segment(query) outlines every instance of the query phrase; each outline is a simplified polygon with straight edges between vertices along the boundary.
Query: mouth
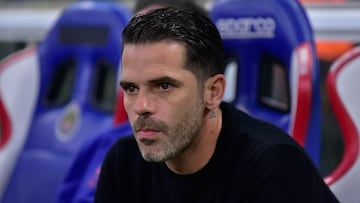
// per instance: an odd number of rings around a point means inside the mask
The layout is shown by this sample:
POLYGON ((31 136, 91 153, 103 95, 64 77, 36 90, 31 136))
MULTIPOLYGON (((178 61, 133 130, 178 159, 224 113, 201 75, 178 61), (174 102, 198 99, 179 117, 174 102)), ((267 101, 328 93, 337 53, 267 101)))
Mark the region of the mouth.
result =
POLYGON ((167 131, 168 127, 165 122, 160 121, 156 121, 153 119, 145 117, 140 117, 136 120, 135 120, 132 126, 135 133, 136 139, 137 139, 142 142, 145 140, 149 141, 153 141, 153 142, 160 138, 161 134, 165 135, 167 131))
POLYGON ((149 140, 150 139, 155 139, 158 135, 160 132, 159 130, 147 128, 142 128, 144 129, 140 129, 136 131, 137 136, 140 140, 145 139, 149 140))

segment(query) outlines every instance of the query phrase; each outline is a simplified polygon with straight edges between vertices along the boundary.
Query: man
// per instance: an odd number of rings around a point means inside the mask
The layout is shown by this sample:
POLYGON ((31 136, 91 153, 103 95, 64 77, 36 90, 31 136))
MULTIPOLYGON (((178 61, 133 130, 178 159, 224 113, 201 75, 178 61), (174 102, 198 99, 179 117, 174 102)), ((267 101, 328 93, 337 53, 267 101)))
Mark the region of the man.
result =
POLYGON ((217 202, 304 203, 338 202, 324 182, 304 150, 288 135, 277 127, 255 119, 238 110, 232 105, 222 102, 225 86, 223 49, 220 36, 215 26, 210 19, 198 12, 172 8, 163 8, 135 16, 123 31, 123 48, 121 80, 120 84, 124 91, 124 103, 134 135, 119 139, 109 151, 103 163, 94 202, 217 202))

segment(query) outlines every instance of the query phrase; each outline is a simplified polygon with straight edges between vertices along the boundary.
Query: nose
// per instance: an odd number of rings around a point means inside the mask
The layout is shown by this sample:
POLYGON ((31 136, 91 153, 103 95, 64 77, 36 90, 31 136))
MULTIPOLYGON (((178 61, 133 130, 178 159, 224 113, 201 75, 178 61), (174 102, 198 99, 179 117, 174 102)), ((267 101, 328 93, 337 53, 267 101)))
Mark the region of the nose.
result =
POLYGON ((141 115, 150 115, 154 113, 154 108, 152 104, 153 104, 151 97, 152 96, 143 91, 139 91, 139 93, 135 99, 133 106, 133 109, 136 114, 141 115))

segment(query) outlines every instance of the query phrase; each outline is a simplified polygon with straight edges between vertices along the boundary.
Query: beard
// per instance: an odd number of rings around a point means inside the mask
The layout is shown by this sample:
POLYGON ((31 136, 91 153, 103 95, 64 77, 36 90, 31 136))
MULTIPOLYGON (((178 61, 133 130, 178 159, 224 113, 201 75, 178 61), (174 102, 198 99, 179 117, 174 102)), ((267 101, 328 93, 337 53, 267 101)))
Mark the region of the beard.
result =
POLYGON ((139 116, 137 120, 133 124, 133 128, 137 143, 143 158, 147 161, 152 162, 163 162, 168 160, 178 155, 189 147, 198 135, 200 131, 205 109, 205 106, 201 99, 199 99, 195 106, 185 109, 181 109, 178 113, 174 122, 170 125, 163 121, 157 121, 145 115, 143 116, 139 116), (161 134, 159 139, 149 139, 145 138, 139 139, 136 136, 136 132, 143 128, 149 128, 157 131, 161 134))

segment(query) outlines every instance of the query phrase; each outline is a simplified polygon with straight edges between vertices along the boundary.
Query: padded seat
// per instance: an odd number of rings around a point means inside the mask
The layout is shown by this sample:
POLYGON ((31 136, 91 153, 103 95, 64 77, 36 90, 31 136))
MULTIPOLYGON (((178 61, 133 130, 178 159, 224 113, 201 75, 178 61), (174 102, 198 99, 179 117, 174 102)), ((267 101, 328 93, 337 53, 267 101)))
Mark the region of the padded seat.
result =
POLYGON ((217 26, 223 39, 226 56, 228 61, 226 69, 227 86, 224 99, 235 104, 239 108, 257 118, 270 122, 288 132, 298 143, 304 147, 317 165, 319 164, 320 142, 320 91, 319 68, 315 50, 313 32, 304 9, 298 1, 288 0, 218 0, 214 5, 210 12, 211 17, 217 26))
MULTIPOLYGON (((35 103, 35 108, 27 138, 18 160, 3 198, 2 203, 28 202, 47 203, 55 201, 56 193, 81 145, 97 133, 113 125, 113 115, 116 97, 117 78, 122 47, 121 42, 121 32, 131 16, 131 11, 126 7, 115 3, 82 1, 70 5, 66 7, 41 44, 37 47, 37 52, 39 67, 39 93, 35 103)), ((26 98, 22 102, 27 103, 26 98)))

